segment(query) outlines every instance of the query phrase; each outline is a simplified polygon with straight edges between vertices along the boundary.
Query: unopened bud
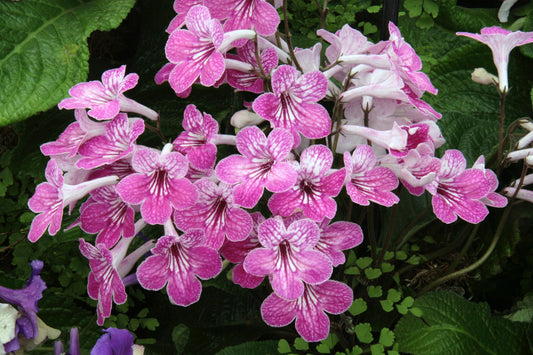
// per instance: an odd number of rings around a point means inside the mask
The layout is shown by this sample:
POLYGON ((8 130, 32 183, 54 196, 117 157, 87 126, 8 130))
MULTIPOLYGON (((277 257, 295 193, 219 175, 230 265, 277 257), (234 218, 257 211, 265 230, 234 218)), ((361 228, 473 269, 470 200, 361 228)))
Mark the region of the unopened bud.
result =
POLYGON ((488 72, 483 68, 477 68, 472 72, 471 77, 471 79, 475 82, 484 85, 498 84, 498 79, 495 75, 491 74, 488 72))
POLYGON ((230 121, 232 126, 238 129, 245 128, 243 127, 249 126, 256 125, 265 120, 254 112, 247 110, 242 110, 235 113, 232 117, 230 121))

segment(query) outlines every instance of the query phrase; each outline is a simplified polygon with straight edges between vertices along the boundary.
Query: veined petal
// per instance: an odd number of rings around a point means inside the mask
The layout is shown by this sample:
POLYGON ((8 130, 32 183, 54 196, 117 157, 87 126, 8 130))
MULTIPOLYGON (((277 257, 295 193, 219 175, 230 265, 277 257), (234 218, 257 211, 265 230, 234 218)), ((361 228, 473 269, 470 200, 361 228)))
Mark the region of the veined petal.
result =
POLYGON ((296 319, 295 326, 298 333, 306 342, 316 342, 327 338, 330 328, 330 322, 328 317, 321 309, 310 307, 304 311, 300 311, 296 319))
POLYGON ((285 237, 286 229, 281 220, 277 218, 269 218, 258 226, 258 239, 261 244, 265 247, 271 249, 278 245, 285 237))
POLYGON ((264 133, 256 126, 250 126, 242 129, 237 135, 237 142, 236 144, 237 148, 242 155, 250 159, 260 156, 264 156, 267 146, 267 139, 264 133))
POLYGON ((258 248, 251 251, 246 257, 243 263, 244 269, 249 273, 256 276, 265 276, 271 274, 275 269, 275 263, 278 256, 277 252, 275 250, 262 248, 258 248))
POLYGON ((297 277, 296 273, 283 261, 281 267, 274 272, 269 275, 269 280, 272 287, 275 293, 281 297, 288 300, 292 300, 296 299, 302 295, 304 291, 304 285, 301 279, 297 277))
POLYGON ((211 248, 204 246, 197 246, 190 249, 188 255, 189 259, 192 269, 196 275, 202 279, 209 279, 214 277, 218 275, 222 269, 222 262, 219 255, 217 251, 211 248))
POLYGON ((240 182, 247 176, 248 159, 240 155, 232 155, 228 157, 221 160, 217 165, 215 169, 216 174, 219 179, 227 183, 232 184, 240 182))
POLYGON ((230 208, 227 210, 225 230, 226 234, 228 240, 233 241, 241 241, 246 239, 251 231, 253 222, 251 217, 249 213, 239 208, 230 208))
POLYGON ((182 306, 187 306, 196 302, 199 300, 202 288, 200 281, 196 278, 192 272, 181 271, 172 273, 169 276, 167 290, 168 297, 174 304, 182 306))
POLYGON ((271 295, 266 298, 263 302, 261 306, 261 314, 265 322, 269 325, 273 327, 280 327, 285 326, 289 324, 296 318, 297 312, 296 301, 289 301, 281 298, 273 292, 271 295))
POLYGON ((305 250, 294 254, 293 253, 294 262, 298 269, 300 278, 305 282, 309 284, 319 284, 329 279, 332 273, 332 264, 329 258, 321 252, 314 250, 305 250))

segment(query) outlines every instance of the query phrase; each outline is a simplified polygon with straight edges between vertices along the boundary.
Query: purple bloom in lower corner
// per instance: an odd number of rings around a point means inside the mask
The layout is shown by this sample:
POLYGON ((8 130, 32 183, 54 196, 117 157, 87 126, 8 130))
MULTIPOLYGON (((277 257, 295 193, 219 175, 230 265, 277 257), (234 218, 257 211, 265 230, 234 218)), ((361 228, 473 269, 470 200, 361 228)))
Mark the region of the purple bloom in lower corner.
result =
POLYGON ((103 330, 106 333, 100 337, 91 351, 90 355, 128 355, 143 354, 144 352, 142 346, 139 353, 134 349, 139 346, 134 345, 134 337, 127 329, 108 328, 103 330))

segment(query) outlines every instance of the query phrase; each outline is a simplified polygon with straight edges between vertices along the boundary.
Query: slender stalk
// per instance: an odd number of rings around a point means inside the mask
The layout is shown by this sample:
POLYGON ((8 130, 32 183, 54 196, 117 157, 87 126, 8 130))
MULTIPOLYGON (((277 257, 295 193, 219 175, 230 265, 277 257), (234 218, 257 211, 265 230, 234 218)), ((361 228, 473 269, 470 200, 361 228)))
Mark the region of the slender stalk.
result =
POLYGON ((283 7, 284 21, 285 34, 290 56, 293 63, 300 72, 304 72, 303 71, 295 56, 294 51, 292 44, 287 14, 287 0, 283 0, 283 7))
POLYGON ((505 108, 505 100, 506 94, 507 93, 504 92, 500 93, 500 106, 499 129, 499 137, 498 146, 497 165, 498 163, 497 170, 497 174, 499 177, 501 170, 502 165, 503 145, 503 132, 504 128, 505 108))
POLYGON ((469 237, 459 254, 452 263, 448 271, 450 273, 454 271, 460 261, 464 256, 465 255, 478 232, 480 224, 476 224, 478 225, 475 225, 471 232, 469 237))

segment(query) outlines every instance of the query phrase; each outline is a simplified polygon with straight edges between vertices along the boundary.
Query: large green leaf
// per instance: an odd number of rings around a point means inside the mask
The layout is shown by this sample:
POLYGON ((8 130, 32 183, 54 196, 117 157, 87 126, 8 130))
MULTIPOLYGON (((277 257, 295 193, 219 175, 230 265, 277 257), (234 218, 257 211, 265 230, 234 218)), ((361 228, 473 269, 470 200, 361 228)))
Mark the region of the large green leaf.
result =
POLYGON ((491 316, 489 307, 487 303, 475 304, 468 301, 454 293, 442 291, 426 294, 415 301, 414 306, 420 308, 423 312, 422 319, 409 314, 403 317, 399 322, 395 330, 395 334, 399 343, 401 352, 427 355, 436 354, 519 354, 522 346, 526 344, 526 325, 510 321, 502 317, 491 316))
POLYGON ((134 5, 135 0, 26 0, 21 2, 1 1, 0 6, 0 126, 22 120, 36 113, 50 108, 66 96, 69 88, 87 78, 89 52, 86 39, 95 30, 107 31, 118 26, 134 5))

